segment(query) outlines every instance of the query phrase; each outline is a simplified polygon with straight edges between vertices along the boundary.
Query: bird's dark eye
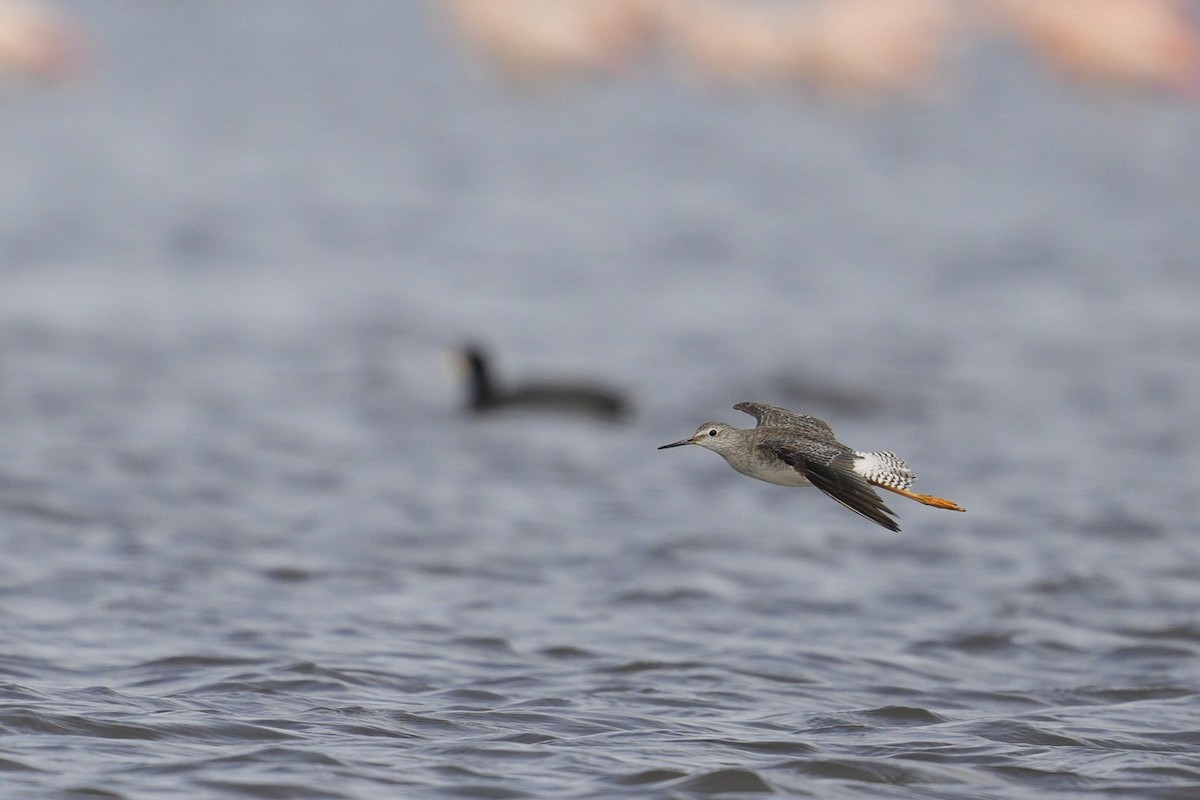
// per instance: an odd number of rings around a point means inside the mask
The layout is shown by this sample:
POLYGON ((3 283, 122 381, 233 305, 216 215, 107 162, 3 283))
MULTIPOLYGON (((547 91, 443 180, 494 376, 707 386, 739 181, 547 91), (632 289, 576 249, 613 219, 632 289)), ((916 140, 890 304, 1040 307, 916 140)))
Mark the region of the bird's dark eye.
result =
POLYGON ((714 437, 718 434, 717 429, 713 428, 708 431, 708 435, 711 437, 714 437))

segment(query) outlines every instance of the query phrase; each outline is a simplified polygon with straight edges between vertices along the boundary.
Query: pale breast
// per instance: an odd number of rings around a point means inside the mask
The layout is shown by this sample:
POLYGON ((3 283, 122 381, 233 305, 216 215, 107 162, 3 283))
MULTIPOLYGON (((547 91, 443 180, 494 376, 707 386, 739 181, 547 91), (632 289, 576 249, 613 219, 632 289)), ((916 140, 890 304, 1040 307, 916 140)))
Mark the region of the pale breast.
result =
POLYGON ((771 459, 762 458, 748 459, 743 462, 734 459, 726 458, 727 462, 737 471, 748 476, 777 485, 792 487, 811 486, 810 481, 802 474, 794 468, 777 458, 771 459))

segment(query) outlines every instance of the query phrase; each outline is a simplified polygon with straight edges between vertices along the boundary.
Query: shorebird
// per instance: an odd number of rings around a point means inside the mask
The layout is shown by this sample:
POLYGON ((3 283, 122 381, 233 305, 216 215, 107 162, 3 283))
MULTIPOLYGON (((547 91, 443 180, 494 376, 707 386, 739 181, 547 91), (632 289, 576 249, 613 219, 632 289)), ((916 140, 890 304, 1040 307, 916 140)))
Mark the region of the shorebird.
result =
POLYGON ((629 412, 629 405, 624 397, 612 390, 591 383, 526 383, 507 389, 500 388, 494 380, 489 360, 481 346, 472 344, 462 347, 457 354, 466 374, 468 409, 473 412, 482 413, 509 408, 581 413, 616 420, 629 412))
POLYGON ((755 417, 758 425, 752 429, 738 429, 721 422, 705 422, 691 437, 658 447, 662 449, 695 444, 718 453, 738 472, 774 484, 791 487, 814 486, 847 508, 890 530, 899 531, 896 515, 871 487, 878 487, 927 505, 948 510, 966 511, 948 499, 908 491, 916 477, 904 461, 890 451, 862 452, 838 442, 830 425, 818 418, 755 402, 740 402, 733 407, 755 417))

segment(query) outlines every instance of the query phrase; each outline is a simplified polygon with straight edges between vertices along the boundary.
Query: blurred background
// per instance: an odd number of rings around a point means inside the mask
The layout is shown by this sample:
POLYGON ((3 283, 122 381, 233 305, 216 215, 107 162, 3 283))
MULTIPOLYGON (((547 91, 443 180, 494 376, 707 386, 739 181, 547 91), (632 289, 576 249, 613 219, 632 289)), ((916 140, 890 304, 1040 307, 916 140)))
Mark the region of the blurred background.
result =
POLYGON ((9 3, 0 4, 0 622, 1 735, 21 788, 39 795, 146 796, 200 786, 228 796, 367 797, 422 790, 509 797, 778 791, 819 796, 1028 797, 1091 791, 1164 798, 1200 791, 1193 705, 1198 689, 1200 306, 1200 52, 1196 3, 1152 0, 516 0, 9 3), (730 406, 749 399, 821 415, 850 446, 899 451, 923 478, 916 488, 960 501, 966 516, 895 502, 905 534, 888 534, 819 495, 751 482, 699 448, 654 452, 709 419, 750 424, 730 406), (632 411, 619 421, 515 410, 472 415, 451 351, 469 341, 485 346, 502 388, 533 379, 585 380, 619 395, 632 411))

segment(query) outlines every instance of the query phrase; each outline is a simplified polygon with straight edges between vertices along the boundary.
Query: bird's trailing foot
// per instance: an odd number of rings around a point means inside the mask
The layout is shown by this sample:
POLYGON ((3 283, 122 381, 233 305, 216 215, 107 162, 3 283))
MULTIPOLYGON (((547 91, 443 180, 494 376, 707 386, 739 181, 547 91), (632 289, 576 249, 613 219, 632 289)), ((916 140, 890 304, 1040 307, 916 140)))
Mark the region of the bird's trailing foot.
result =
POLYGON ((875 483, 875 485, 921 503, 927 505, 942 509, 966 512, 965 508, 950 500, 927 494, 922 494, 913 492, 903 489, 875 483))

